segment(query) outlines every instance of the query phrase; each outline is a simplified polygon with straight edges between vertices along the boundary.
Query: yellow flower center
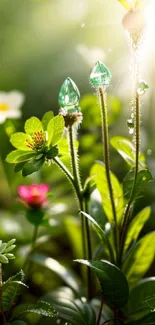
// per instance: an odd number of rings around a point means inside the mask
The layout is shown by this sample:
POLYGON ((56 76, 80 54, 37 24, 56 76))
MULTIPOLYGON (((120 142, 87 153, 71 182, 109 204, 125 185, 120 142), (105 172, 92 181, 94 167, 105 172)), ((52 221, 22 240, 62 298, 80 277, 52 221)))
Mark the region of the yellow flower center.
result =
POLYGON ((0 103, 0 111, 7 111, 9 109, 9 105, 6 103, 0 103))

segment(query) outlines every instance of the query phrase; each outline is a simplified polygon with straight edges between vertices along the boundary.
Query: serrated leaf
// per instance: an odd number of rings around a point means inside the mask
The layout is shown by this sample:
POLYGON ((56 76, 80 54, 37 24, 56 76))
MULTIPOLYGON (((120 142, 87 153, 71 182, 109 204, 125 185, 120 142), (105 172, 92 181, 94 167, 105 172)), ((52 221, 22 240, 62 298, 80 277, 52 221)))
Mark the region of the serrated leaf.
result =
POLYGON ((51 111, 49 111, 45 113, 42 119, 42 124, 45 132, 47 130, 47 126, 50 121, 54 116, 53 112, 51 111))
POLYGON ((53 146, 57 144, 62 137, 64 130, 65 125, 64 118, 62 116, 58 115, 59 116, 56 116, 49 122, 47 127, 48 137, 48 145, 52 145, 53 146))
POLYGON ((81 290, 79 284, 80 284, 80 280, 73 271, 69 270, 54 259, 40 254, 36 254, 31 257, 31 259, 32 261, 49 269, 57 274, 65 283, 77 293, 81 295, 81 290))
POLYGON ((104 260, 100 261, 93 261, 79 260, 75 260, 78 262, 86 265, 92 268, 96 275, 100 283, 102 291, 102 294, 106 302, 111 306, 117 308, 121 308, 127 303, 129 296, 129 290, 128 283, 124 275, 118 267, 117 267, 113 264, 109 262, 104 260))
POLYGON ((18 132, 11 135, 10 141, 13 146, 18 149, 25 151, 32 151, 32 149, 28 147, 27 142, 28 142, 32 143, 32 139, 30 135, 20 132, 18 132))
MULTIPOLYGON (((110 139, 110 142, 114 149, 116 149, 122 157, 128 164, 129 166, 134 167, 135 165, 135 149, 133 143, 128 139, 124 137, 119 136, 115 136, 110 139)), ((139 155, 139 167, 144 168, 145 166, 145 159, 144 155, 140 154, 139 155)))
POLYGON ((7 287, 6 285, 2 287, 2 302, 3 310, 5 311, 9 311, 9 310, 12 306, 17 298, 17 297, 20 293, 20 290, 22 286, 28 287, 22 282, 20 281, 7 281, 7 287))
POLYGON ((153 278, 146 278, 142 280, 135 284, 137 285, 131 290, 130 297, 128 303, 125 307, 125 313, 132 319, 138 319, 150 313, 155 307, 155 277, 151 277, 153 278))
MULTIPOLYGON (((93 166, 91 170, 91 176, 95 175, 94 176, 94 180, 96 184, 97 188, 100 193, 102 199, 103 207, 109 221, 112 222, 114 221, 112 207, 110 198, 109 193, 108 183, 107 181, 105 165, 101 162, 96 162, 93 166)), ((124 203, 122 186, 121 185, 115 175, 112 172, 110 173, 114 199, 118 223, 120 223, 122 219, 124 203)))
POLYGON ((22 174, 24 178, 25 177, 33 173, 39 171, 42 166, 44 162, 44 157, 39 160, 33 159, 32 159, 26 163, 25 162, 24 166, 22 170, 22 174))
POLYGON ((128 257, 124 262, 122 270, 130 284, 132 285, 136 283, 136 281, 140 280, 144 275, 149 268, 151 264, 153 261, 155 253, 155 233, 153 232, 146 235, 141 239, 140 239, 130 253, 128 257))
POLYGON ((41 122, 38 118, 33 116, 34 117, 32 117, 27 120, 26 120, 24 128, 26 133, 29 134, 34 134, 32 133, 43 131, 43 127, 41 122))
POLYGON ((129 225, 127 234, 124 247, 124 252, 126 251, 131 243, 131 242, 136 241, 144 225, 150 217, 151 209, 150 207, 146 207, 137 214, 134 218, 129 225))
POLYGON ((35 154, 35 152, 31 150, 32 151, 25 151, 25 152, 21 150, 15 150, 11 152, 7 155, 6 160, 8 163, 12 163, 14 164, 26 161, 33 157, 35 154))
POLYGON ((26 313, 27 314, 28 314, 32 313, 37 314, 48 317, 55 317, 56 315, 54 308, 48 303, 44 301, 39 301, 38 303, 34 304, 22 304, 16 307, 15 307, 13 311, 10 319, 16 318, 26 313))
MULTIPOLYGON (((131 199, 133 201, 140 197, 144 191, 147 184, 153 179, 151 174, 148 169, 143 169, 145 170, 140 170, 137 175, 136 184, 133 191, 131 199)), ((124 194, 127 200, 128 199, 129 199, 131 195, 131 191, 133 186, 134 174, 135 173, 134 169, 131 169, 127 174, 123 180, 124 194)))

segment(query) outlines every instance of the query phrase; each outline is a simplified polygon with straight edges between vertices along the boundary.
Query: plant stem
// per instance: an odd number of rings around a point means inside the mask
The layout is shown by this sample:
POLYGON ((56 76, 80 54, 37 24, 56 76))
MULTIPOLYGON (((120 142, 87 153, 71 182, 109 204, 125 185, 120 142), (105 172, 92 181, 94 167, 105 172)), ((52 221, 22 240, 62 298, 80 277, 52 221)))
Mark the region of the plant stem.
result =
POLYGON ((37 239, 39 226, 37 225, 35 225, 34 228, 32 239, 31 248, 24 263, 23 268, 23 269, 27 269, 26 268, 28 265, 29 259, 31 256, 35 248, 36 241, 37 239))
POLYGON ((6 322, 6 318, 3 312, 3 308, 2 295, 2 287, 3 283, 2 274, 2 263, 0 263, 0 313, 2 316, 4 323, 6 322))
POLYGON ((96 325, 100 325, 101 315, 102 317, 102 312, 104 301, 104 297, 102 297, 100 308, 97 320, 96 325))
POLYGON ((70 182, 74 188, 74 190, 76 186, 74 180, 74 179, 71 173, 70 172, 58 157, 51 158, 53 159, 53 160, 59 167, 67 177, 70 182))
POLYGON ((114 227, 113 232, 116 250, 116 256, 118 256, 119 236, 118 230, 117 219, 115 204, 114 199, 112 186, 110 174, 110 164, 109 145, 108 125, 107 108, 106 97, 106 93, 103 87, 98 87, 98 93, 101 111, 102 132, 103 143, 104 151, 104 155, 106 174, 107 180, 112 209, 114 221, 114 227))
MULTIPOLYGON (((74 183, 76 194, 78 198, 78 200, 80 211, 88 212, 87 202, 84 197, 83 192, 84 194, 83 188, 81 184, 81 180, 80 177, 78 160, 77 151, 74 145, 74 136, 73 132, 74 132, 73 126, 69 126, 68 130, 69 138, 69 144, 71 160, 71 165, 74 179, 74 183)), ((84 259, 86 259, 91 260, 92 256, 91 245, 90 232, 88 219, 83 216, 85 215, 81 214, 81 223, 82 235, 83 251, 84 259)), ((90 299, 91 295, 91 270, 88 266, 87 271, 87 277, 88 285, 87 283, 88 291, 88 299, 90 299)))
POLYGON ((128 204, 127 204, 124 215, 124 221, 123 221, 121 237, 120 244, 120 249, 119 264, 121 267, 125 239, 129 221, 130 213, 132 207, 133 201, 133 197, 137 179, 139 165, 139 161, 140 143, 140 105, 139 96, 137 92, 136 93, 136 102, 135 121, 135 170, 133 183, 131 192, 128 204))

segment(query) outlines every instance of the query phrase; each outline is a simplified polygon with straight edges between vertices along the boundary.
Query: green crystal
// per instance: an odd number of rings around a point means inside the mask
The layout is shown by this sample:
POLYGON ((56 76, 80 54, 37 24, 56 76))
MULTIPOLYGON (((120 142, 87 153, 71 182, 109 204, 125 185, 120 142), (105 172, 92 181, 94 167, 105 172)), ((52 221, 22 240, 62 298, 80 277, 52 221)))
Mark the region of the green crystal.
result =
POLYGON ((147 83, 143 80, 142 80, 140 81, 139 81, 138 85, 137 92, 139 95, 143 95, 149 87, 147 83))
POLYGON ((92 68, 90 76, 90 80, 91 84, 95 87, 105 86, 109 86, 111 83, 112 77, 111 73, 107 67, 101 62, 103 61, 97 61, 93 68, 92 68))
POLYGON ((80 94, 78 89, 76 85, 72 79, 68 77, 64 82, 62 85, 59 93, 58 100, 60 107, 65 109, 68 113, 71 113, 79 111, 79 106, 78 108, 80 98, 80 94))

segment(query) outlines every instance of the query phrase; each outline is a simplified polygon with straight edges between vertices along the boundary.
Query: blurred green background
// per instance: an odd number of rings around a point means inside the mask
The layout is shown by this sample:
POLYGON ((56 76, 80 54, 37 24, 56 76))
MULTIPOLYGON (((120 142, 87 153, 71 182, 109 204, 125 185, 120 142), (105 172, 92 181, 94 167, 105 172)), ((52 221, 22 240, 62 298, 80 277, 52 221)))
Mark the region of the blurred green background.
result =
MULTIPOLYGON (((108 90, 110 135, 120 135, 129 136, 126 122, 130 115, 130 105, 132 87, 131 82, 131 75, 132 65, 128 39, 122 27, 122 21, 125 11, 116 0, 0 0, 0 91, 19 90, 25 94, 25 102, 22 108, 23 116, 22 120, 6 121, 5 125, 0 125, 0 153, 1 157, 0 166, 0 237, 7 239, 15 236, 22 245, 28 244, 31 238, 32 228, 24 218, 24 213, 17 203, 17 189, 20 184, 38 182, 48 182, 54 195, 48 212, 51 222, 48 229, 41 229, 41 235, 47 234, 51 237, 52 249, 46 248, 46 253, 64 260, 68 256, 72 259, 77 253, 77 246, 73 245, 73 252, 69 252, 69 243, 73 243, 71 228, 76 225, 77 220, 72 224, 66 221, 72 215, 77 216, 74 198, 68 184, 55 165, 50 167, 45 166, 40 173, 31 176, 25 179, 19 174, 15 174, 12 166, 5 163, 6 154, 12 149, 9 143, 9 125, 14 131, 23 130, 24 120, 33 115, 40 117, 48 110, 53 110, 57 115, 59 108, 57 99, 60 87, 65 79, 69 76, 76 82, 81 94, 81 107, 84 117, 80 132, 80 160, 81 174, 83 179, 89 175, 89 170, 95 159, 102 159, 102 150, 100 128, 100 117, 94 92, 89 83, 89 74, 91 68, 97 60, 101 59, 111 70, 113 77, 113 82, 108 90), (68 235, 68 244, 63 236, 64 232, 68 235), (62 259, 62 246, 65 253, 62 259), (66 224, 64 229, 62 222, 66 224)), ((141 79, 146 80, 150 87, 146 95, 142 98, 141 148, 146 155, 148 165, 155 177, 155 138, 154 129, 155 111, 154 107, 155 101, 154 83, 155 73, 155 45, 153 32, 154 20, 149 9, 146 15, 148 22, 148 27, 144 41, 141 47, 140 56, 141 67, 140 72, 141 79)), ((153 230, 155 225, 155 191, 153 182, 149 186, 144 198, 138 201, 136 208, 138 210, 144 206, 152 204, 152 215, 144 231, 153 230)), ((112 150, 112 169, 121 181, 128 168, 119 155, 112 150)), ((39 277, 33 277, 33 281, 38 281, 38 285, 42 284, 41 272, 39 277)), ((20 257, 15 267, 21 267, 20 257)))

